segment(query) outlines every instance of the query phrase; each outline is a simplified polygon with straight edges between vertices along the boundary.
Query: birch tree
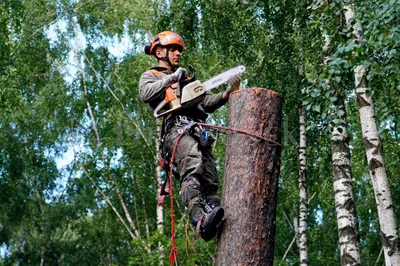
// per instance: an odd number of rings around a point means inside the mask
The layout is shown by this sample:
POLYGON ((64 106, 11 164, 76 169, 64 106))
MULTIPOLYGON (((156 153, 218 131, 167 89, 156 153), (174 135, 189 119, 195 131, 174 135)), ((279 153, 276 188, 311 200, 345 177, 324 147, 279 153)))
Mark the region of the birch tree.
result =
POLYGON ((361 259, 359 243, 359 238, 358 223, 353 195, 352 176, 350 161, 349 138, 348 139, 346 113, 343 96, 337 94, 334 108, 336 115, 334 116, 331 141, 332 141, 332 175, 334 186, 336 211, 338 222, 339 243, 341 258, 341 265, 361 265, 361 259))
MULTIPOLYGON (((363 64, 355 66, 354 73, 354 77, 355 89, 357 97, 364 146, 371 179, 373 185, 376 203, 379 217, 380 235, 385 257, 385 264, 388 266, 400 265, 400 240, 398 235, 396 218, 393 205, 390 185, 387 177, 384 159, 382 155, 382 143, 379 135, 372 95, 372 91, 369 85, 367 77, 367 70, 363 64)), ((353 29, 354 41, 363 46, 362 33, 363 31, 362 26, 359 22, 355 21, 355 17, 352 6, 348 5, 345 8, 345 15, 346 21, 351 28, 353 22, 353 29)))
POLYGON ((307 228, 308 206, 307 188, 306 169, 306 139, 306 114, 305 107, 303 104, 300 108, 300 114, 299 118, 300 122, 300 129, 299 162, 299 186, 300 208, 299 206, 300 214, 299 212, 298 244, 300 256, 300 265, 308 265, 308 257, 307 234, 307 228))
MULTIPOLYGON (((341 265, 361 265, 361 259, 359 243, 358 223, 353 195, 351 167, 350 162, 350 158, 349 141, 347 131, 347 125, 346 112, 344 102, 344 98, 340 91, 333 86, 339 86, 340 83, 335 85, 331 76, 326 82, 325 87, 332 92, 330 112, 330 124, 332 129, 331 136, 332 162, 332 175, 334 191, 336 211, 336 215, 338 222, 338 228, 339 244, 341 265)), ((329 51, 331 43, 330 36, 324 33, 325 43, 323 49, 325 51, 324 64, 329 65, 331 58, 329 51)))
MULTIPOLYGON (((299 141, 299 200, 300 205, 299 208, 299 217, 298 236, 298 240, 297 242, 299 251, 300 259, 300 265, 305 266, 309 264, 308 257, 307 234, 308 203, 307 184, 307 146, 306 123, 306 106, 302 103, 299 109, 299 134, 300 132, 299 141)), ((305 66, 304 57, 302 57, 302 62, 300 72, 300 77, 304 77, 301 83, 301 87, 303 88, 306 81, 305 74, 305 66)))

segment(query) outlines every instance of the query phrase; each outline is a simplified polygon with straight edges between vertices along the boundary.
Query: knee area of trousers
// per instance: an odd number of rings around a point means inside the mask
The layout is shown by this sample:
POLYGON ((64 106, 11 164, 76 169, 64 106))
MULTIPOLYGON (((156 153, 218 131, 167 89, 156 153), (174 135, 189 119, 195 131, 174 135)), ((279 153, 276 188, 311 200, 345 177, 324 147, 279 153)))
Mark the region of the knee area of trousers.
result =
POLYGON ((197 178, 192 177, 188 177, 182 182, 181 189, 181 195, 182 199, 186 206, 189 202, 189 201, 195 198, 199 198, 200 196, 200 184, 197 178))

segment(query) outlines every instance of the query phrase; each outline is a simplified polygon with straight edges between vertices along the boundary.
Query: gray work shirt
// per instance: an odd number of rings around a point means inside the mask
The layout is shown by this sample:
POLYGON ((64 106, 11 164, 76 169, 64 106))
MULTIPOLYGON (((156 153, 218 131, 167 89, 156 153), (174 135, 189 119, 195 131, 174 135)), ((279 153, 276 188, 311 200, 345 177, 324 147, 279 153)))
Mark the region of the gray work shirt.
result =
MULTIPOLYGON (((166 68, 162 67, 152 67, 141 75, 139 83, 139 95, 142 102, 149 104, 153 111, 157 106, 165 97, 165 90, 174 83, 169 75, 173 74, 166 68)), ((207 94, 201 102, 194 106, 175 111, 173 114, 167 116, 166 119, 179 115, 186 116, 194 120, 205 121, 209 113, 212 113, 228 101, 222 98, 223 92, 216 94, 207 94)))

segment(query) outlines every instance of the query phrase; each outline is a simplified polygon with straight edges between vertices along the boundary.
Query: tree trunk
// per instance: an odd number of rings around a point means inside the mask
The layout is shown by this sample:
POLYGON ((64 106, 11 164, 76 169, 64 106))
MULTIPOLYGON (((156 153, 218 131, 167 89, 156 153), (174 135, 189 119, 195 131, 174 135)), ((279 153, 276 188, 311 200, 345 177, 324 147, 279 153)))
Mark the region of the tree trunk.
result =
POLYGON ((306 266, 309 264, 308 257, 307 234, 307 225, 308 207, 306 173, 306 139, 307 141, 306 132, 306 109, 304 105, 301 105, 300 110, 299 122, 300 130, 299 158, 299 194, 300 198, 299 215, 298 242, 297 242, 299 251, 300 261, 300 266, 306 266))
POLYGON ((40 266, 44 266, 45 264, 45 246, 43 243, 41 246, 41 255, 40 266))
POLYGON ((333 112, 337 115, 334 117, 340 121, 336 124, 332 122, 333 127, 331 140, 332 156, 332 175, 334 188, 336 212, 337 215, 338 225, 339 245, 341 258, 341 265, 361 265, 361 259, 359 243, 359 238, 358 223, 352 190, 352 175, 350 161, 349 139, 347 132, 347 120, 343 97, 341 95, 337 95, 337 104, 333 112))
MULTIPOLYGON (((161 191, 162 183, 163 185, 162 174, 162 169, 158 160, 158 156, 159 156, 161 152, 159 146, 160 148, 160 138, 158 138, 156 145, 156 156, 155 160, 156 178, 158 193, 156 196, 156 201, 158 201, 158 197, 161 191)), ((163 234, 164 230, 164 224, 163 205, 161 205, 157 204, 156 211, 156 213, 157 229, 160 234, 163 234)), ((159 241, 158 244, 157 250, 159 254, 159 265, 162 265, 165 258, 165 251, 164 246, 163 246, 161 241, 159 241)), ((157 124, 157 136, 160 136, 161 132, 161 126, 157 124)))
MULTIPOLYGON (((306 122, 306 107, 302 101, 299 111, 299 134, 300 132, 299 141, 299 201, 299 223, 296 232, 297 237, 297 241, 296 241, 299 251, 300 266, 309 266, 308 254, 307 233, 308 202, 307 185, 307 145, 306 122)), ((299 70, 299 74, 301 78, 300 91, 302 91, 305 86, 306 80, 306 68, 304 52, 305 51, 301 50, 301 58, 299 70)))
MULTIPOLYGON (((355 85, 359 109, 363 140, 364 145, 371 178, 375 195, 379 219, 380 229, 380 233, 384 252, 386 265, 400 265, 400 241, 397 230, 397 223, 391 196, 391 191, 382 154, 382 144, 379 136, 372 96, 372 92, 367 80, 365 66, 359 65, 354 69, 355 81, 355 85)), ((354 28, 354 38, 358 43, 362 44, 362 28, 360 23, 356 22, 354 28)), ((354 16, 351 6, 345 6, 346 11, 345 15, 347 23, 350 24, 350 21, 354 16)))
MULTIPOLYGON (((227 136, 224 179, 222 194, 222 204, 225 209, 225 223, 218 240, 217 249, 216 265, 273 265, 274 255, 275 225, 276 211, 280 165, 281 146, 259 138, 246 134, 228 131, 227 136)), ((281 137, 282 97, 275 92, 259 88, 251 88, 233 93, 230 98, 230 102, 228 126, 233 129, 245 131, 271 140, 280 143, 281 137)))
MULTIPOLYGON (((332 106, 330 112, 335 115, 330 122, 332 129, 331 143, 332 155, 332 176, 334 188, 336 213, 338 225, 338 231, 340 255, 341 265, 361 265, 361 257, 359 243, 359 238, 358 223, 352 190, 352 178, 350 162, 350 154, 347 130, 347 120, 343 97, 333 88, 332 83, 329 90, 334 91, 334 95, 337 97, 336 106, 332 106)), ((325 43, 323 48, 325 53, 329 49, 330 43, 330 36, 324 34, 325 43)), ((331 54, 325 54, 324 60, 324 64, 327 65, 331 58, 331 54)))

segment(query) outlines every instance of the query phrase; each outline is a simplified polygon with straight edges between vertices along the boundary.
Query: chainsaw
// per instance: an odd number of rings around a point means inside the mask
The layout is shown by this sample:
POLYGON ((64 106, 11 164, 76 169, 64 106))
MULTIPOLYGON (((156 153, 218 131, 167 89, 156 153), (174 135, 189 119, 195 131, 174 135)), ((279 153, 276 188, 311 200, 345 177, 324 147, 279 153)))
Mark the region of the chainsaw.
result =
POLYGON ((178 78, 178 82, 166 89, 166 94, 164 99, 154 110, 154 116, 158 118, 181 109, 190 107, 198 103, 205 97, 207 92, 220 86, 228 82, 230 78, 236 75, 242 75, 245 71, 245 67, 242 65, 237 66, 221 73, 204 82, 195 79, 195 72, 193 67, 189 64, 189 71, 193 74, 188 78, 184 77, 184 73, 182 71, 178 78))

